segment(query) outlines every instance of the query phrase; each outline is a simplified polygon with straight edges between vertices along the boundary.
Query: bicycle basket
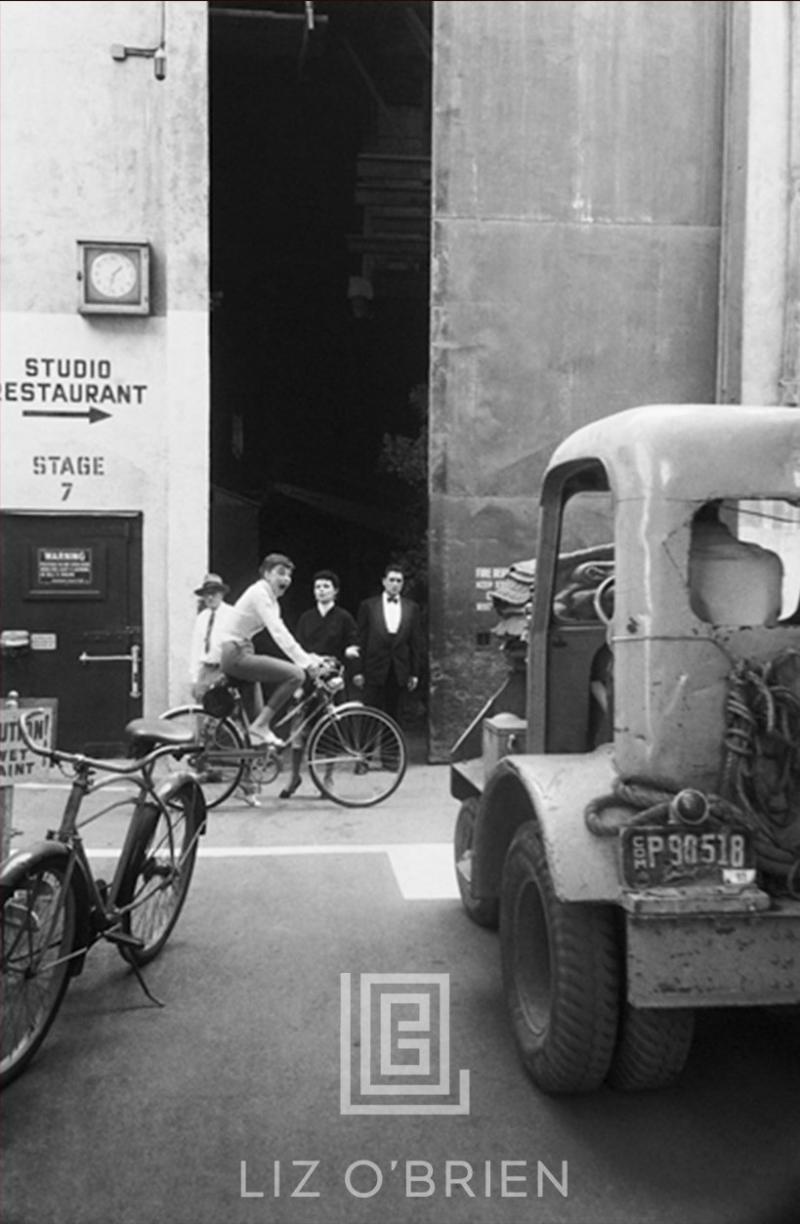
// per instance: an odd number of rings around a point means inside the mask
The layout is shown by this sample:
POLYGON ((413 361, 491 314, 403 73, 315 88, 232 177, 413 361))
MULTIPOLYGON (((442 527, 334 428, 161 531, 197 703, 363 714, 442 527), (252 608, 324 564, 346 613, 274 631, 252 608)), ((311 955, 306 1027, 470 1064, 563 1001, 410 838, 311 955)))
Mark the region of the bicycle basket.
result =
POLYGON ((221 681, 208 688, 202 698, 202 705, 204 712, 216 718, 226 718, 232 714, 235 706, 235 699, 230 689, 225 681, 221 681))

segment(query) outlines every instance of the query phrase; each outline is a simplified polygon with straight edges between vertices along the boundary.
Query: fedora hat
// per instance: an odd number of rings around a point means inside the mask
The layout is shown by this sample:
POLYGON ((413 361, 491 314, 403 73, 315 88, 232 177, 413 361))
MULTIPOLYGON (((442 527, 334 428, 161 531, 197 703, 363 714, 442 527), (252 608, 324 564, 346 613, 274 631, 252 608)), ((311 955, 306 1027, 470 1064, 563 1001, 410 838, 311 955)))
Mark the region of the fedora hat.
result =
POLYGON ((202 583, 199 587, 195 589, 194 594, 201 596, 209 592, 216 591, 222 591, 223 594, 228 592, 230 588, 223 580, 220 575, 213 573, 208 573, 204 578, 202 583))

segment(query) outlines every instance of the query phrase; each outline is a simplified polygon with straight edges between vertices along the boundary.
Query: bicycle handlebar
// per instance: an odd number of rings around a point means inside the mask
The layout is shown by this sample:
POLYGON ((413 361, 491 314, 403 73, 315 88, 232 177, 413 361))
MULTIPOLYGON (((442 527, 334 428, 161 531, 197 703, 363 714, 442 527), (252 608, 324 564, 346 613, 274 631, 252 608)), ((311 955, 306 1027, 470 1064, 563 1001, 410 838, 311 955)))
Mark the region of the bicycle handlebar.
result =
POLYGON ((343 686, 342 678, 344 669, 342 664, 336 658, 324 655, 317 671, 313 676, 313 680, 316 687, 333 691, 343 686))
POLYGON ((110 773, 121 775, 132 775, 141 772, 142 768, 150 764, 161 756, 170 755, 177 757, 192 750, 196 745, 192 744, 184 745, 162 744, 145 756, 138 758, 129 765, 111 764, 106 760, 101 760, 77 753, 70 753, 62 750, 43 748, 31 738, 25 721, 35 716, 50 713, 44 708, 38 707, 19 711, 19 723, 20 733, 24 743, 34 754, 46 758, 54 763, 66 763, 76 768, 93 768, 110 773))
POLYGON ((339 660, 331 656, 321 656, 321 662, 318 673, 319 678, 329 678, 332 676, 340 675, 343 671, 343 667, 339 660))

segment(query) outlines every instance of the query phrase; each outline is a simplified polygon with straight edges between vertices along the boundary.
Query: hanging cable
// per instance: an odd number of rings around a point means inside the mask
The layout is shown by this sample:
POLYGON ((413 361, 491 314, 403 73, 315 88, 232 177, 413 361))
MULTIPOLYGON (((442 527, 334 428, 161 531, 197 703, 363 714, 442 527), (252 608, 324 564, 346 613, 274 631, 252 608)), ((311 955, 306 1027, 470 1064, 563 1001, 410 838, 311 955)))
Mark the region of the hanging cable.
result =
POLYGON ((800 651, 786 650, 769 662, 740 661, 728 677, 723 765, 718 795, 677 788, 669 782, 642 778, 618 779, 611 793, 592 801, 585 809, 586 825, 595 836, 617 836, 622 829, 645 824, 688 823, 694 823, 704 802, 704 817, 713 826, 742 827, 751 831, 757 865, 767 892, 784 892, 800 899, 800 651))

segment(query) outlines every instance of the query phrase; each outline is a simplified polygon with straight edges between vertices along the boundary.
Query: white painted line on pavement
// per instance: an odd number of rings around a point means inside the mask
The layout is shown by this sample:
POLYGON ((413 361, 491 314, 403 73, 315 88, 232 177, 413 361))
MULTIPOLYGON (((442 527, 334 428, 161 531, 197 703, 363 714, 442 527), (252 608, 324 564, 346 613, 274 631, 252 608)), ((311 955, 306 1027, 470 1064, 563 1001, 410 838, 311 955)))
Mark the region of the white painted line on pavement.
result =
POLYGON ((408 900, 454 899, 459 897, 454 868, 453 848, 451 843, 437 844, 406 844, 387 847, 386 851, 403 897, 408 900))
MULTIPOLYGON (((390 844, 346 844, 263 846, 200 846, 200 858, 312 857, 317 856, 383 854, 388 857, 402 896, 407 900, 425 900, 456 899, 459 895, 454 873, 452 844, 448 843, 428 843, 390 844)), ((88 850, 89 857, 107 859, 118 857, 118 850, 88 850)))

